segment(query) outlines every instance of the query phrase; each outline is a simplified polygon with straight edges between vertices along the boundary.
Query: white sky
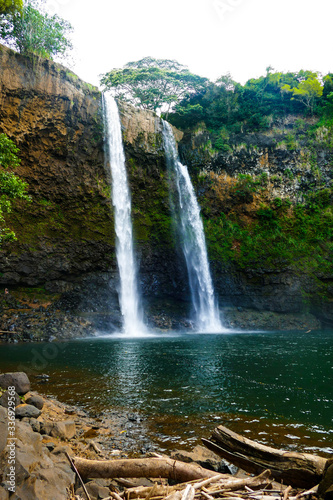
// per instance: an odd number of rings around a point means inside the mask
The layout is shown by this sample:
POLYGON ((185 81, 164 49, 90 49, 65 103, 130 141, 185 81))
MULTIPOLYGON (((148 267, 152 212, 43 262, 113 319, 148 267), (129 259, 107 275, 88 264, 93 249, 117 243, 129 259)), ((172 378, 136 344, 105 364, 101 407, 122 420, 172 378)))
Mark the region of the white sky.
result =
POLYGON ((188 66, 190 71, 213 80, 229 72, 234 80, 243 83, 250 78, 264 76, 269 65, 278 71, 295 71, 306 69, 326 73, 333 72, 333 0, 48 0, 46 4, 49 12, 57 14, 71 22, 74 28, 73 41, 74 46, 73 57, 75 61, 74 71, 84 80, 95 85, 99 85, 99 75, 147 56, 157 58, 174 59, 188 66))

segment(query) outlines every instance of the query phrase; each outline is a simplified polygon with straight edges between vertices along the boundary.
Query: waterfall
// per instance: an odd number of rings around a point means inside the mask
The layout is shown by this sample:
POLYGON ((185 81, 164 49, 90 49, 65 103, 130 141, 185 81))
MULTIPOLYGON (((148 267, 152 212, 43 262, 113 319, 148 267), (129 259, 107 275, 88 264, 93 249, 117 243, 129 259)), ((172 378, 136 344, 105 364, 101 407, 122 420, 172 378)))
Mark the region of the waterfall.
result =
POLYGON ((135 335, 145 333, 146 329, 140 311, 140 305, 137 282, 137 275, 134 254, 131 215, 131 200, 126 171, 124 150, 122 141, 121 126, 118 108, 115 100, 110 94, 106 93, 103 100, 104 106, 104 117, 107 134, 107 140, 109 160, 112 180, 112 202, 114 207, 116 240, 116 254, 119 271, 120 282, 119 297, 120 307, 123 319, 123 332, 127 335, 135 335))
POLYGON ((214 290, 210 272, 203 226, 200 214, 200 210, 189 174, 186 166, 182 165, 179 160, 172 128, 169 123, 163 121, 163 137, 167 163, 170 172, 175 180, 178 196, 178 201, 172 203, 178 231, 187 268, 196 328, 201 332, 214 333, 225 331, 225 329, 221 324, 218 308, 214 295, 214 290))

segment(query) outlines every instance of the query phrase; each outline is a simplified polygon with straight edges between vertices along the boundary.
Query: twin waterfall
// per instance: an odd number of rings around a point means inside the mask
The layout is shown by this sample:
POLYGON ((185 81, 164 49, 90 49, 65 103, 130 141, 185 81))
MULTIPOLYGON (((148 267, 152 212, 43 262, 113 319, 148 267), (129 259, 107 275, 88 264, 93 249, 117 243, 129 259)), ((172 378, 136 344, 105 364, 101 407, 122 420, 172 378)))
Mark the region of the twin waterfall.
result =
POLYGON ((200 210, 187 168, 179 160, 172 128, 169 123, 163 121, 163 137, 167 163, 170 175, 175 177, 178 197, 178 203, 173 200, 172 206, 183 252, 187 267, 195 325, 199 332, 216 333, 223 331, 219 316, 219 312, 215 302, 213 285, 209 268, 203 224, 200 215, 200 210))
POLYGON ((123 330, 126 335, 140 335, 147 330, 143 322, 139 300, 136 266, 134 256, 131 214, 131 201, 125 163, 125 158, 122 139, 120 118, 116 102, 112 96, 108 94, 104 94, 104 116, 107 133, 107 142, 109 159, 112 179, 112 200, 114 208, 116 240, 116 252, 120 281, 119 299, 121 312, 123 319, 123 330))
MULTIPOLYGON (((168 122, 163 122, 163 135, 166 157, 170 172, 175 178, 178 195, 178 202, 172 204, 186 262, 189 279, 194 317, 195 329, 199 332, 215 333, 226 331, 220 322, 218 310, 215 302, 213 285, 209 269, 204 233, 199 208, 191 181, 186 167, 179 162, 173 132, 168 122)), ((112 198, 115 214, 116 251, 120 280, 119 300, 123 321, 123 333, 128 336, 146 334, 147 330, 142 317, 138 290, 136 266, 134 255, 131 213, 131 201, 127 177, 121 131, 120 119, 117 105, 113 97, 108 94, 104 94, 104 115, 107 132, 107 139, 109 159, 112 179, 112 198)))

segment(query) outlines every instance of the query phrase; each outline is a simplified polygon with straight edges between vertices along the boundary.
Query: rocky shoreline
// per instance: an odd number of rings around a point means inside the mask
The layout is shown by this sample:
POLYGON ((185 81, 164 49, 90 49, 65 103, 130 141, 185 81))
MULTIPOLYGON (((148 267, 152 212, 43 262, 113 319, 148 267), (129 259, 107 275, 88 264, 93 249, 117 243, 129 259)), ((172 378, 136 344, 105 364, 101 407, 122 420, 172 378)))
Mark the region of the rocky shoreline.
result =
MULTIPOLYGON (((104 460, 114 460, 119 464, 119 459, 156 457, 170 461, 167 456, 154 453, 154 443, 147 441, 143 444, 145 422, 138 413, 124 413, 113 411, 107 415, 91 415, 77 407, 62 403, 55 399, 31 390, 30 380, 24 371, 12 373, 0 373, 0 500, 81 500, 88 497, 84 490, 88 493, 90 500, 119 500, 127 497, 130 487, 137 496, 143 489, 154 492, 157 484, 164 485, 168 492, 169 483, 162 477, 157 482, 144 476, 137 479, 102 479, 95 475, 95 479, 85 479, 84 484, 72 467, 73 463, 84 462, 85 458, 95 464, 104 460)), ((197 445, 192 451, 176 450, 169 454, 173 464, 197 464, 204 468, 203 473, 218 479, 217 473, 231 480, 233 476, 241 481, 252 479, 245 471, 228 463, 204 447, 197 445)), ((322 499, 331 500, 333 488, 332 459, 328 459, 321 484, 307 492, 294 490, 295 496, 289 497, 296 500, 302 497, 306 500, 322 499)), ((253 498, 258 499, 288 500, 291 487, 282 483, 276 483, 273 478, 266 482, 270 489, 253 498), (280 494, 270 497, 271 492, 280 494)), ((239 500, 249 499, 248 491, 230 496, 239 500)), ((49 376, 41 374, 35 377, 41 382, 46 381, 49 376)), ((294 452, 285 456, 304 456, 294 452)), ((263 475, 271 475, 271 471, 265 471, 263 475)), ((183 500, 183 496, 177 496, 178 500, 183 500)))
MULTIPOLYGON (((75 489, 75 494, 80 495, 82 488, 77 484, 67 456, 77 456, 90 459, 106 459, 148 456, 154 451, 154 444, 148 441, 143 428, 145 424, 139 414, 113 411, 107 415, 92 416, 82 409, 62 403, 54 399, 31 390, 30 380, 24 372, 0 373, 0 500, 16 499, 33 500, 64 500, 71 497, 70 493, 75 489)), ((187 462, 195 461, 206 468, 220 472, 229 472, 224 462, 218 456, 198 445, 193 452, 179 451, 174 453, 173 458, 187 462)), ((95 480, 88 483, 91 499, 101 499, 109 496, 111 480, 95 480)), ((137 480, 136 484, 148 485, 149 480, 137 480)), ((38 375, 40 381, 46 380, 47 375, 38 375)))

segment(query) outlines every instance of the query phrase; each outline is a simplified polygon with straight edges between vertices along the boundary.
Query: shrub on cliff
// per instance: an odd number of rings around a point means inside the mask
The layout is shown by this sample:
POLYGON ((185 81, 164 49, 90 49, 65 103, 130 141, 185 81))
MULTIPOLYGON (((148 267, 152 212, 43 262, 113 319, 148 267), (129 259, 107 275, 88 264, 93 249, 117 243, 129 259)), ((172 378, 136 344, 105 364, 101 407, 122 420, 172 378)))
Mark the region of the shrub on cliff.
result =
POLYGON ((12 172, 7 171, 10 169, 14 169, 19 166, 20 161, 18 157, 17 158, 18 149, 12 141, 4 134, 0 134, 0 246, 5 241, 16 240, 15 233, 10 229, 5 227, 5 223, 4 214, 11 212, 12 200, 15 199, 21 199, 30 201, 30 197, 27 193, 27 184, 12 172))
POLYGON ((68 35, 72 29, 71 25, 66 21, 56 15, 51 16, 41 11, 43 1, 39 2, 36 0, 28 0, 24 2, 22 10, 0 16, 0 39, 7 45, 25 55, 34 54, 43 57, 52 59, 56 56, 63 56, 72 46, 68 38, 68 35))

